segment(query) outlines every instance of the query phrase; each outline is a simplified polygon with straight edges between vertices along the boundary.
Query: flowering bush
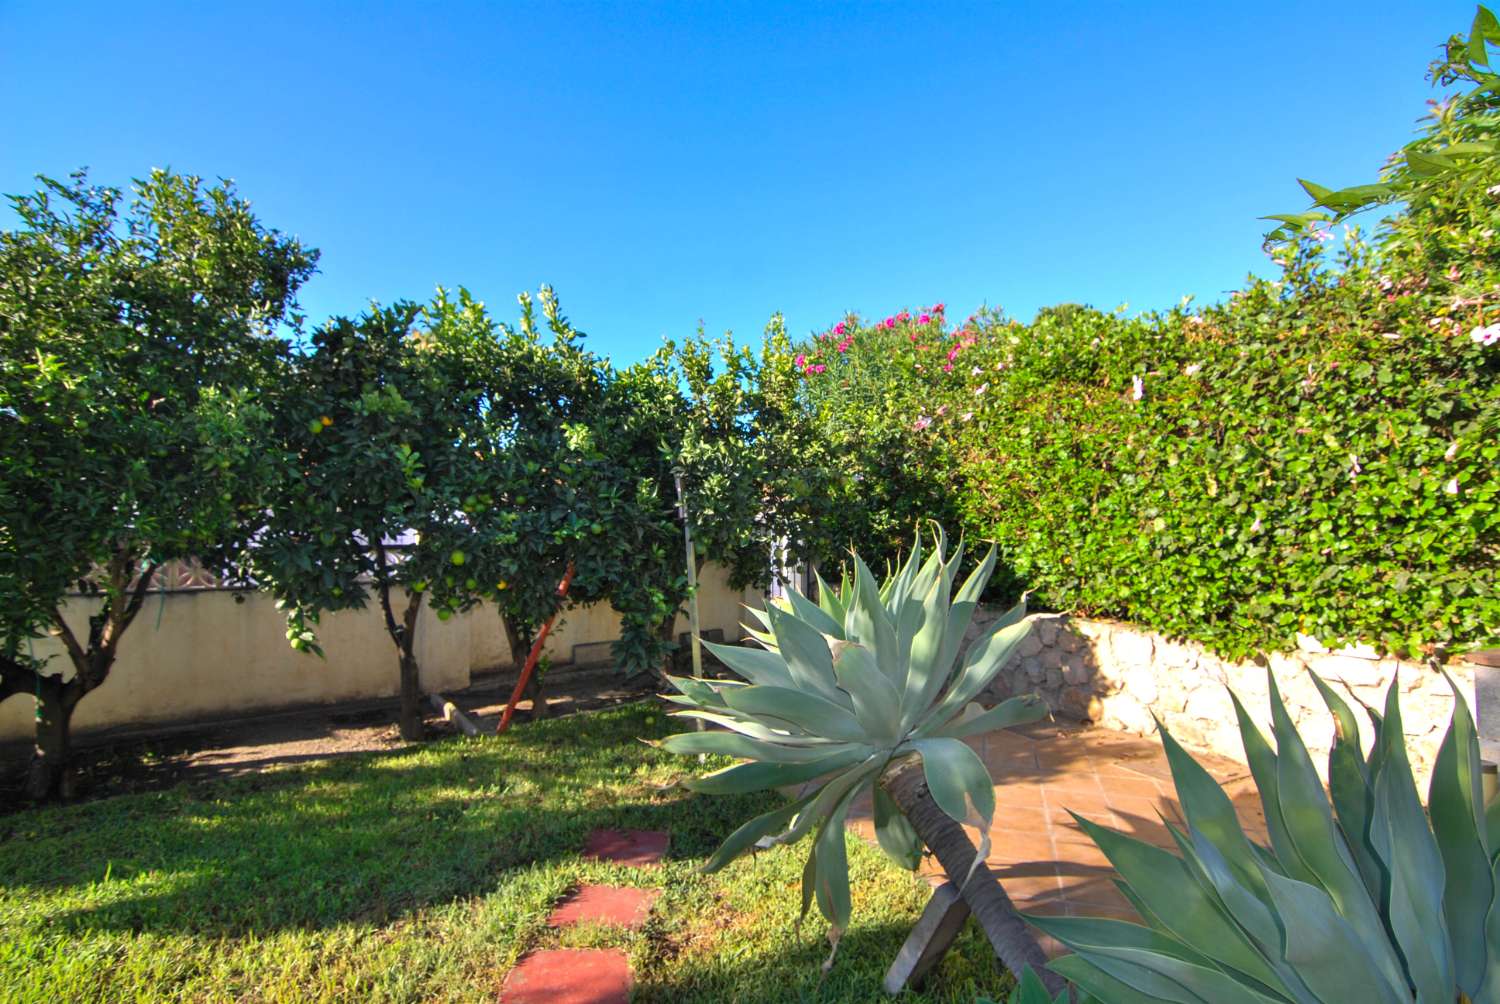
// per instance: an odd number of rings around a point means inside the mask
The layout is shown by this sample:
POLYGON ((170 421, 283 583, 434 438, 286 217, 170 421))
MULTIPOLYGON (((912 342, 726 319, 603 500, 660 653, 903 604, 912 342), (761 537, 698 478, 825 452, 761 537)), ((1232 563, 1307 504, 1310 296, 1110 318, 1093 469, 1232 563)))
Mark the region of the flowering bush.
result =
POLYGON ((940 306, 870 322, 851 317, 802 346, 806 399, 831 441, 841 444, 860 489, 837 538, 893 542, 915 513, 928 511, 999 543, 1010 574, 995 577, 1002 592, 1033 588, 1039 601, 1057 608, 1124 617, 1233 655, 1293 647, 1300 632, 1330 643, 1365 640, 1408 655, 1477 644, 1500 636, 1500 524, 1495 471, 1500 451, 1500 186, 1473 185, 1470 174, 1454 172, 1446 188, 1427 183, 1420 202, 1385 222, 1372 240, 1348 228, 1337 243, 1317 227, 1271 250, 1280 278, 1250 281, 1224 304, 1130 318, 1073 305, 1049 308, 1025 325, 988 310, 955 325, 940 306))

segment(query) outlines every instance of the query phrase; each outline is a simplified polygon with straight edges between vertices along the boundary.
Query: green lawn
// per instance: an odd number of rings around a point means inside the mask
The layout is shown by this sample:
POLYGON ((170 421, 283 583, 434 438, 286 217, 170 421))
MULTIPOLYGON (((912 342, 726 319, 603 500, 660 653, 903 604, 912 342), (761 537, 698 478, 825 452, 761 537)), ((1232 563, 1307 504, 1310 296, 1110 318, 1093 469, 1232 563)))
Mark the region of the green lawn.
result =
MULTIPOLYGON (((666 734, 670 721, 650 702, 514 728, 503 738, 444 740, 407 752, 349 757, 261 774, 0 817, 0 999, 7 1002, 162 1001, 493 1001, 509 967, 527 950, 556 944, 625 946, 633 958, 639 1002, 877 1001, 881 975, 925 902, 926 886, 853 837, 848 840, 856 910, 833 971, 820 983, 825 927, 816 913, 797 931, 802 845, 739 861, 714 877, 694 872, 721 837, 776 796, 700 797, 669 786, 694 764, 636 741, 666 734), (653 921, 634 935, 601 930, 548 931, 543 922, 553 902, 582 881, 662 887, 653 921), (668 863, 658 870, 637 870, 583 862, 577 853, 587 832, 598 827, 669 829, 674 839, 668 863)), ((986 943, 972 925, 923 993, 902 1000, 971 1002, 980 991, 996 996, 1009 981, 998 975, 986 943)))

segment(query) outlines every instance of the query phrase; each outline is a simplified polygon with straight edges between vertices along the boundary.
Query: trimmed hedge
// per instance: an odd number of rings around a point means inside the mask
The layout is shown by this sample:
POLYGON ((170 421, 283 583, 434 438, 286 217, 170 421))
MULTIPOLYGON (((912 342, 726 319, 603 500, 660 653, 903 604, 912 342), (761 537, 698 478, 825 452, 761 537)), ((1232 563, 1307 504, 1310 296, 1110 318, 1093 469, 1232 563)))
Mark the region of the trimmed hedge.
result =
POLYGON ((1377 245, 1350 236, 1334 263, 1317 236, 1273 253, 1284 274, 1276 281, 1253 280, 1221 306, 1132 318, 1071 305, 1045 310, 1028 326, 989 312, 949 326, 940 306, 871 323, 850 317, 802 347, 807 401, 868 502, 833 531, 842 540, 877 538, 892 548, 917 514, 954 514, 971 536, 998 540, 1010 570, 1006 590, 1034 589, 1040 602, 1057 609, 1123 618, 1236 655, 1293 648, 1300 632, 1332 645, 1365 641, 1407 655, 1474 646, 1500 637, 1500 595, 1496 589, 1500 528, 1495 471, 1500 455, 1500 341, 1485 334, 1500 317, 1500 197, 1472 189, 1392 221, 1377 245))

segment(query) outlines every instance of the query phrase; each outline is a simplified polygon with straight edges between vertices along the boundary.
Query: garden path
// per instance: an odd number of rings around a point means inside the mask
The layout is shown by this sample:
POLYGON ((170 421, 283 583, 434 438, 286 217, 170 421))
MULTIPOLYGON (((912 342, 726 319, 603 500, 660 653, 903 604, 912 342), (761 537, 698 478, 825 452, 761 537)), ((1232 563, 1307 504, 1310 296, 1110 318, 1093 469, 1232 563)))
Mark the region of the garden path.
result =
MULTIPOLYGON (((1049 723, 985 734, 969 740, 986 764, 995 783, 997 805, 987 863, 1019 910, 1030 913, 1139 919, 1113 883, 1113 868, 1071 816, 1070 811, 1158 846, 1176 850, 1163 818, 1180 824, 1182 817, 1169 769, 1159 741, 1103 729, 1049 723)), ((1196 759, 1226 788, 1251 839, 1265 841, 1265 825, 1254 783, 1246 766, 1224 757, 1194 752, 1196 759)), ((868 800, 851 810, 850 826, 868 841, 875 841, 868 800)), ((922 871, 936 886, 947 879, 930 854, 923 859, 922 871)), ((1062 948, 1050 938, 1042 937, 1043 947, 1055 956, 1062 948)), ((977 830, 968 828, 977 845, 977 830)))

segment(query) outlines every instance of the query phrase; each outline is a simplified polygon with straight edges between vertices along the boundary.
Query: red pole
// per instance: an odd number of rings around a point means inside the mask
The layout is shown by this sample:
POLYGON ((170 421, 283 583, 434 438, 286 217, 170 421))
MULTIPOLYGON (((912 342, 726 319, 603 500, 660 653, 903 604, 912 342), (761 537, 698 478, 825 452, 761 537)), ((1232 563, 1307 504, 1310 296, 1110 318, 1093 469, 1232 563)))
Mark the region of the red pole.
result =
POLYGON ((544 624, 538 634, 529 653, 519 678, 496 730, 497 734, 504 732, 508 727, 516 707, 538 661, 544 643, 561 609, 561 601, 565 600, 575 571, 573 563, 570 562, 556 592, 559 603, 559 611, 554 613, 544 624))

